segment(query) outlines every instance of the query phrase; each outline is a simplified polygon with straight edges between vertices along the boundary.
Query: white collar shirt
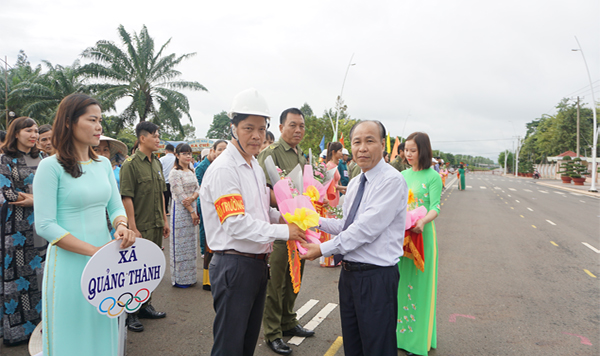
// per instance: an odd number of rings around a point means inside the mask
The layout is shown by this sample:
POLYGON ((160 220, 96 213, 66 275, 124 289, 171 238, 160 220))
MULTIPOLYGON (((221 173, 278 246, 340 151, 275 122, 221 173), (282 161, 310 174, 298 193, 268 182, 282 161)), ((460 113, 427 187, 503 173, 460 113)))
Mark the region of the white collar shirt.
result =
POLYGON ((200 191, 201 208, 208 246, 213 250, 220 251, 232 249, 243 253, 258 254, 269 253, 272 248, 271 243, 275 240, 289 240, 289 230, 286 224, 270 224, 279 223, 280 213, 274 208, 270 208, 270 190, 267 186, 264 172, 256 159, 252 157, 250 166, 235 146, 230 144, 222 153, 209 167, 204 175, 200 191), (241 195, 244 206, 244 213, 230 216, 221 223, 215 205, 218 200, 226 195, 241 195))
POLYGON ((408 194, 408 189, 405 179, 396 169, 389 165, 382 159, 375 167, 365 173, 367 179, 362 199, 352 224, 343 231, 346 218, 356 197, 361 177, 350 181, 342 208, 344 219, 334 219, 320 218, 320 229, 338 236, 321 244, 321 251, 324 257, 336 254, 343 254, 346 261, 371 264, 381 266, 394 266, 403 254, 403 247, 408 194))
POLYGON ((169 185, 169 176, 171 171, 174 166, 175 161, 176 157, 173 153, 167 153, 167 154, 159 159, 162 165, 163 169, 163 176, 165 179, 165 183, 169 185))

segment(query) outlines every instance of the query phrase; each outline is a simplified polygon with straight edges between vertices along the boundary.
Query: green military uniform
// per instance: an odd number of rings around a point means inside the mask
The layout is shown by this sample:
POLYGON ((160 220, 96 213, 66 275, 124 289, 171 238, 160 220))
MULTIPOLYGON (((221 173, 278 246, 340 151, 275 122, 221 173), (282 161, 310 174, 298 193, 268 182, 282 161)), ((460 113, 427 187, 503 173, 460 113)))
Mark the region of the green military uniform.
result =
POLYGON ((401 155, 399 155, 394 158, 394 160, 389 164, 391 165, 400 172, 401 172, 411 167, 411 166, 406 163, 405 162, 400 156, 401 155))
MULTIPOLYGON (((297 295, 293 291, 293 287, 289 270, 288 255, 287 245, 285 241, 276 240, 273 245, 273 249, 269 260, 271 272, 271 277, 268 282, 267 287, 267 293, 263 318, 264 337, 271 342, 278 338, 282 338, 282 332, 294 328, 298 323, 294 310, 294 306, 297 295)), ((260 153, 258 157, 258 162, 265 171, 265 175, 269 184, 271 184, 268 174, 266 172, 264 162, 267 157, 271 155, 276 166, 288 173, 292 171, 299 163, 303 169, 306 163, 306 159, 298 146, 296 151, 286 142, 281 137, 280 140, 271 145, 260 153)), ((301 276, 303 275, 304 265, 305 261, 301 259, 301 276)))
POLYGON ((350 173, 349 171, 350 180, 360 175, 361 173, 361 168, 354 162, 352 162, 351 166, 349 169, 350 173))
POLYGON ((121 196, 132 197, 135 214, 135 224, 142 237, 152 241, 162 248, 164 222, 163 207, 163 192, 166 191, 166 184, 163 175, 162 165, 155 154, 152 154, 151 161, 148 158, 141 150, 137 150, 133 155, 124 162, 120 171, 120 190, 121 196))

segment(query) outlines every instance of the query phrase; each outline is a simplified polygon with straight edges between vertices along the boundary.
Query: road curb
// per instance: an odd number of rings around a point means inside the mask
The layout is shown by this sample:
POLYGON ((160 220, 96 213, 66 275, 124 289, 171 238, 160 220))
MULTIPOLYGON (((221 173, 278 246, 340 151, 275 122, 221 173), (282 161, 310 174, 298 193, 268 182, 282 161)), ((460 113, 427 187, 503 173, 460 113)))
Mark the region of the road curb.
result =
POLYGON ((595 193, 581 190, 577 189, 560 186, 543 182, 536 182, 537 185, 540 185, 570 192, 577 193, 583 195, 590 196, 588 197, 600 198, 600 193, 595 193))

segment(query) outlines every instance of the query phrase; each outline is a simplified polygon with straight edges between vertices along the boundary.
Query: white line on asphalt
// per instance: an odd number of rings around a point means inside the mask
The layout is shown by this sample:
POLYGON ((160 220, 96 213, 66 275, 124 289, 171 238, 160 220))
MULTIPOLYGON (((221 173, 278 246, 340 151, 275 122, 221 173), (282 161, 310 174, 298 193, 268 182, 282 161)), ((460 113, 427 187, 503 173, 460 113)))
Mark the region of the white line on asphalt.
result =
POLYGON ((531 190, 525 189, 523 190, 527 192, 533 192, 531 190))
POLYGON ((530 211, 532 211, 534 210, 528 207, 526 208, 530 211))
MULTIPOLYGON (((311 321, 307 323, 304 327, 309 330, 314 330, 338 305, 333 303, 328 303, 311 321)), ((294 336, 288 342, 288 344, 293 344, 298 346, 306 337, 302 337, 294 336)))
POLYGON ((485 186, 480 186, 480 189, 487 189, 487 187, 485 186))
POLYGON ((580 201, 580 202, 585 203, 585 201, 581 200, 580 201))
POLYGON ((494 189, 499 190, 503 190, 499 187, 494 187, 494 189))
POLYGON ((518 191, 516 189, 512 188, 507 188, 512 191, 518 191))
POLYGON ((547 191, 539 190, 537 191, 543 193, 547 194, 549 192, 547 191))
POLYGON ((580 194, 571 192, 570 194, 576 196, 583 196, 580 194))
POLYGON ((549 220, 546 220, 547 222, 553 225, 557 225, 555 223, 549 220))
POLYGON ((595 251, 595 252, 600 254, 600 250, 599 250, 587 243, 583 242, 581 243, 583 244, 592 250, 595 251))
POLYGON ((297 310, 296 315, 297 313, 296 319, 299 320, 309 311, 319 302, 319 300, 311 299, 305 303, 301 308, 297 310))
POLYGON ((509 197, 513 197, 511 195, 507 195, 509 197))
POLYGON ((520 201, 518 200, 514 200, 518 203, 520 203, 520 201))
POLYGON ((466 185, 466 188, 472 188, 472 186, 466 185))
POLYGON ((563 195, 566 194, 564 192, 552 191, 555 193, 563 195))

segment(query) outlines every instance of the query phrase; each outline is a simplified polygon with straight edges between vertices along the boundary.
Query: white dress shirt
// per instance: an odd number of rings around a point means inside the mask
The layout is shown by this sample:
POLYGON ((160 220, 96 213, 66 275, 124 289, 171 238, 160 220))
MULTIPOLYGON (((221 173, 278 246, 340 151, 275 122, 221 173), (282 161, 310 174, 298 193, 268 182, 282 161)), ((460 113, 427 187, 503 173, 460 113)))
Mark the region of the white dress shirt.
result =
POLYGON ((175 161, 176 157, 173 153, 167 153, 167 154, 159 159, 163 167, 163 176, 165 179, 165 183, 169 185, 169 176, 171 171, 174 166, 175 161))
POLYGON ((361 179, 351 180, 348 187, 346 198, 342 206, 344 218, 340 219, 326 218, 320 218, 320 229, 338 236, 320 245, 323 257, 335 254, 343 254, 346 261, 371 264, 381 266, 394 266, 403 254, 403 247, 408 194, 407 184, 402 175, 394 168, 382 159, 376 166, 362 175, 366 175, 367 180, 361 202, 353 222, 346 230, 342 231, 348 214, 356 196, 361 179))
POLYGON ((234 145, 229 145, 222 153, 209 167, 204 175, 200 191, 201 208, 208 246, 213 250, 219 251, 232 249, 239 252, 255 254, 269 253, 272 249, 271 244, 275 239, 288 240, 289 236, 289 230, 286 224, 270 224, 279 223, 280 213, 274 208, 270 208, 270 190, 267 186, 264 172, 256 159, 252 158, 252 167, 248 164, 234 145), (245 213, 231 216, 225 219, 221 225, 215 204, 222 196, 240 194, 243 200, 245 213))

